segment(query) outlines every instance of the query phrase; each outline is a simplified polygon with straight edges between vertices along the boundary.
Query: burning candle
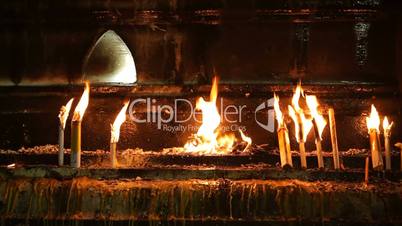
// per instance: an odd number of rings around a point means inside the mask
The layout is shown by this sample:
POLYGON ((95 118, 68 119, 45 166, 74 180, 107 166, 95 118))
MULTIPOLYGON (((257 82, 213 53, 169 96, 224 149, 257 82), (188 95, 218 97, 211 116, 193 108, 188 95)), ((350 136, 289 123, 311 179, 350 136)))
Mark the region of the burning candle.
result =
POLYGON ((366 117, 367 126, 370 137, 370 145, 372 161, 372 165, 374 170, 382 170, 383 168, 383 163, 380 146, 379 137, 378 135, 379 131, 380 119, 377 111, 373 104, 372 106, 371 104, 371 110, 370 117, 366 117))
POLYGON ((391 132, 391 128, 393 124, 393 122, 392 121, 390 125, 386 116, 383 121, 384 138, 385 154, 385 160, 386 170, 391 170, 391 147, 390 142, 391 132))
POLYGON ((242 130, 239 130, 239 132, 243 141, 246 142, 247 145, 246 146, 243 150, 243 152, 248 152, 252 144, 252 139, 250 137, 246 136, 242 130))
POLYGON ((320 168, 324 168, 324 164, 322 152, 322 147, 321 143, 322 137, 322 133, 326 125, 326 122, 323 116, 319 114, 318 109, 319 104, 318 103, 316 96, 312 95, 307 95, 306 97, 306 101, 311 113, 313 126, 313 129, 315 137, 315 141, 317 152, 318 167, 320 168))
POLYGON ((331 139, 333 156, 334 167, 337 171, 340 167, 339 154, 337 139, 336 125, 334 109, 333 108, 329 108, 328 111, 328 113, 330 128, 331 139))
POLYGON ((281 164, 282 168, 288 167, 292 167, 293 166, 292 161, 290 145, 288 131, 284 122, 284 118, 279 105, 279 98, 278 96, 274 94, 274 104, 275 116, 278 123, 277 133, 280 155, 281 164))
POLYGON ((288 107, 289 114, 293 120, 295 125, 295 133, 296 139, 299 145, 300 156, 301 162, 301 167, 303 168, 307 168, 307 164, 305 148, 305 142, 307 138, 307 136, 310 131, 312 127, 312 123, 311 120, 307 120, 305 117, 303 110, 300 108, 299 103, 300 96, 304 93, 301 87, 301 84, 299 83, 292 98, 292 107, 290 104, 288 107))
POLYGON ((58 117, 59 119, 59 137, 58 141, 59 145, 58 162, 59 166, 62 166, 64 163, 64 132, 66 123, 69 113, 74 98, 71 98, 67 103, 66 105, 61 107, 58 117))
POLYGON ((111 124, 111 131, 110 150, 110 157, 112 166, 114 169, 117 165, 116 151, 117 147, 117 142, 119 141, 120 129, 120 128, 122 124, 126 119, 126 111, 128 107, 129 102, 127 101, 117 116, 113 124, 111 124))
POLYGON ((70 163, 72 167, 80 168, 81 158, 81 123, 85 112, 89 102, 89 84, 87 81, 85 84, 85 89, 82 95, 80 100, 77 105, 74 112, 73 117, 71 124, 71 159, 70 163))

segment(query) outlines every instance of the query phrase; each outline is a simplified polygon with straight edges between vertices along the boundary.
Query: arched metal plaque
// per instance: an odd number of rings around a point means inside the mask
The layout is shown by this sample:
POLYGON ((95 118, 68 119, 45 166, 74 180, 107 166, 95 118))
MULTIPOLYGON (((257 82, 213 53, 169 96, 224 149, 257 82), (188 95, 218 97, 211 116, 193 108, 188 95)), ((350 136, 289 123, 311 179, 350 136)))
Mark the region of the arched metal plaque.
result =
POLYGON ((82 70, 85 81, 88 80, 92 83, 119 83, 126 84, 135 83, 137 80, 136 70, 133 57, 130 51, 122 39, 112 30, 108 30, 101 36, 99 38, 91 48, 87 55, 86 55, 82 70))

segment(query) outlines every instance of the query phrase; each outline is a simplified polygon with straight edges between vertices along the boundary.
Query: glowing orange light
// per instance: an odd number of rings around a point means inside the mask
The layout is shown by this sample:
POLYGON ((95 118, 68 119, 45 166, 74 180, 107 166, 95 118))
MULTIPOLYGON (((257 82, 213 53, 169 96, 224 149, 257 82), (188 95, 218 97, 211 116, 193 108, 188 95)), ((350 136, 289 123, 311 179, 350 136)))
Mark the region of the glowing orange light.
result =
MULTIPOLYGON (((197 142, 187 142, 184 147, 187 152, 195 152, 214 153, 219 145, 218 144, 217 137, 218 135, 216 131, 219 126, 220 122, 220 116, 216 105, 216 101, 218 92, 218 81, 217 77, 214 77, 212 87, 210 93, 210 100, 206 101, 201 97, 197 100, 195 108, 202 111, 202 123, 197 132, 197 142)), ((224 139, 220 139, 221 145, 228 144, 230 139, 226 138, 224 139)))
POLYGON ((299 100, 301 95, 304 95, 304 93, 300 83, 299 82, 292 98, 292 106, 288 104, 288 110, 289 114, 294 122, 295 126, 295 135, 298 142, 301 142, 300 138, 302 138, 303 143, 307 140, 307 136, 311 129, 313 125, 311 121, 311 120, 306 119, 304 113, 299 104, 299 100), (300 132, 302 135, 302 137, 300 137, 300 132), (302 128, 299 127, 302 126, 302 128))
POLYGON ((214 146, 216 143, 216 139, 217 135, 214 131, 218 128, 221 119, 218 110, 216 106, 217 92, 218 94, 217 85, 217 79, 215 76, 213 83, 210 94, 210 101, 205 101, 201 96, 198 100, 196 104, 196 109, 202 110, 202 123, 197 133, 197 135, 203 139, 207 142, 214 146))
POLYGON ((89 102, 89 82, 85 82, 85 89, 82 95, 80 100, 75 109, 72 121, 82 121, 83 116, 85 112, 89 102))
POLYGON ((300 81, 297 86, 293 96, 292 99, 292 106, 293 106, 295 111, 298 112, 302 111, 302 109, 300 107, 299 102, 300 96, 304 95, 304 91, 301 86, 301 85, 300 81))
POLYGON ((244 149, 244 151, 247 151, 251 145, 252 143, 252 139, 244 134, 242 130, 239 130, 242 140, 246 142, 247 144, 247 145, 244 149))
POLYGON ((319 136, 321 139, 322 133, 327 123, 323 116, 318 112, 318 107, 319 105, 316 96, 312 95, 307 95, 306 98, 307 105, 310 111, 311 115, 314 119, 316 123, 318 128, 319 136))
POLYGON ((217 145, 216 150, 225 152, 229 152, 230 151, 229 148, 233 147, 234 144, 236 139, 233 133, 228 133, 230 134, 224 134, 217 137, 217 145))
POLYGON ((392 126, 393 126, 393 122, 392 121, 390 125, 388 119, 385 115, 383 122, 383 130, 386 131, 390 131, 392 126))
POLYGON ((375 129, 378 133, 379 132, 380 120, 379 115, 374 105, 371 105, 371 112, 369 117, 366 117, 367 126, 369 133, 371 129, 375 129))
POLYGON ((66 123, 67 119, 69 114, 69 112, 71 108, 74 98, 71 98, 67 103, 65 106, 62 106, 58 116, 61 124, 64 130, 66 123))
POLYGON ((278 129, 284 126, 284 118, 280 108, 279 102, 279 98, 275 93, 274 96, 274 106, 275 116, 278 123, 278 129))
MULTIPOLYGON (((201 96, 197 101, 196 105, 196 109, 201 110, 202 114, 202 123, 194 137, 184 145, 184 151, 187 152, 202 154, 226 154, 231 152, 236 141, 236 137, 232 134, 226 134, 220 135, 218 129, 221 119, 216 103, 217 98, 218 94, 218 78, 214 76, 213 82, 210 93, 210 97, 209 101, 205 101, 201 96)), ((246 143, 251 145, 251 139, 240 132, 242 138, 246 143)), ((248 145, 246 148, 250 147, 248 145)))
POLYGON ((119 113, 116 118, 114 122, 111 126, 111 143, 116 143, 119 141, 120 129, 121 125, 123 124, 126 119, 126 113, 128 106, 129 102, 127 101, 124 105, 119 113))

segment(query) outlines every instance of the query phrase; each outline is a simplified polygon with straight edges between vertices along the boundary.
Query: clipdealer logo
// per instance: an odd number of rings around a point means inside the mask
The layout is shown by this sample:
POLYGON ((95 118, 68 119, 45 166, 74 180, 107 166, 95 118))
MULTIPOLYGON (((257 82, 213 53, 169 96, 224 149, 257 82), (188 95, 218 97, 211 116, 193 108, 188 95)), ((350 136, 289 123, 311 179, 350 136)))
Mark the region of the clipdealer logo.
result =
MULTIPOLYGON (((174 103, 170 104, 158 104, 157 100, 153 98, 138 98, 130 102, 129 111, 129 118, 136 123, 156 123, 158 129, 161 129, 171 131, 180 131, 191 130, 195 131, 199 129, 192 125, 187 125, 188 128, 182 124, 190 121, 194 121, 201 124, 202 112, 197 110, 191 101, 181 98, 174 99, 174 103), (188 115, 179 114, 179 108, 183 108, 187 109, 188 115), (167 125, 170 123, 180 124, 173 127, 167 125), (145 115, 138 112, 144 112, 146 117, 136 117, 139 115, 145 115), (136 111, 136 109, 141 109, 140 111, 136 111)), ((223 98, 220 98, 220 103, 217 107, 222 121, 232 124, 223 130, 236 130, 240 129, 245 130, 244 126, 236 125, 242 123, 243 119, 243 115, 248 105, 237 105, 229 104, 225 105, 223 98)), ((254 118, 256 123, 262 128, 270 132, 274 132, 274 111, 273 107, 275 99, 271 98, 257 106, 254 111, 254 118), (258 116, 267 113, 267 121, 261 121, 258 116)))
POLYGON ((272 133, 274 132, 274 122, 275 124, 274 115, 275 114, 274 111, 273 107, 274 105, 274 98, 270 98, 272 99, 269 99, 265 102, 262 103, 258 106, 256 108, 254 112, 255 120, 258 125, 264 129, 272 133), (258 120, 257 113, 261 111, 267 111, 268 113, 268 115, 267 122, 261 122, 258 120))

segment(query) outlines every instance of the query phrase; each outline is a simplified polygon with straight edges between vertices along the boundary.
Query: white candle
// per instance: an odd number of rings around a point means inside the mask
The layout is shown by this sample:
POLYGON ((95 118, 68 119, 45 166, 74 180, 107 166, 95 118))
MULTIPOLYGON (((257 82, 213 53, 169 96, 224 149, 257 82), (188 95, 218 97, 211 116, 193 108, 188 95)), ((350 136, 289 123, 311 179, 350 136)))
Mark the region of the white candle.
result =
POLYGON ((117 157, 116 155, 117 143, 119 140, 120 132, 120 128, 122 124, 126 119, 126 111, 128 107, 129 102, 127 101, 123 107, 120 111, 116 118, 114 122, 111 126, 111 131, 110 150, 110 156, 111 164, 113 168, 117 167, 117 157))
POLYGON ((59 145, 58 162, 59 166, 62 166, 64 163, 64 132, 66 123, 73 100, 73 98, 71 98, 67 103, 66 105, 61 107, 58 117, 59 119, 59 137, 58 141, 59 145))

